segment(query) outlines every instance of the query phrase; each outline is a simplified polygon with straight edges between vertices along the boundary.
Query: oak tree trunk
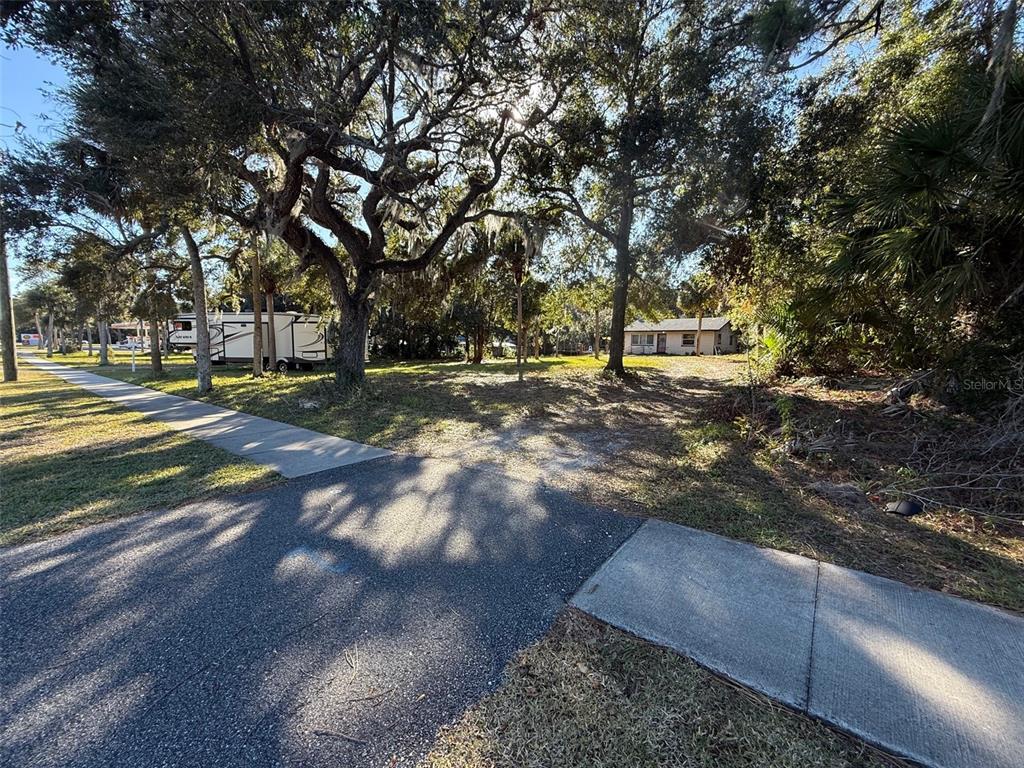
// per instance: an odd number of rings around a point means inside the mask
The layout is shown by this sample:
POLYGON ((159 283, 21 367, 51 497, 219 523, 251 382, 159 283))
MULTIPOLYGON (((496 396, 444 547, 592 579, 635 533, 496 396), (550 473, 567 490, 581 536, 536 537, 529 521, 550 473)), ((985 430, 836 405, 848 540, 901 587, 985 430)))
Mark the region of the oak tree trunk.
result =
POLYGON ((695 356, 700 356, 701 354, 702 319, 702 312, 698 311, 697 316, 697 333, 695 343, 695 356))
POLYGON ((340 304, 342 308, 335 358, 336 384, 343 389, 362 384, 365 376, 365 350, 370 310, 369 300, 357 300, 347 296, 340 304))
POLYGON ((150 318, 149 324, 151 370, 158 374, 163 372, 163 368, 160 343, 160 334, 159 321, 155 318, 150 318))
POLYGON ((183 227, 182 232, 189 255, 194 309, 196 318, 195 322, 196 344, 195 356, 197 373, 197 392, 202 395, 212 390, 212 367, 205 284, 205 278, 199 249, 189 228, 183 227))
POLYGON ((481 364, 483 359, 485 342, 486 342, 486 329, 479 327, 474 330, 474 349, 472 363, 476 365, 481 364))
POLYGON ((372 298, 378 274, 370 269, 357 270, 353 286, 350 290, 347 274, 333 262, 325 260, 323 264, 326 270, 333 300, 340 311, 337 342, 334 353, 335 385, 342 390, 361 385, 365 377, 368 323, 372 308, 372 298))
POLYGON ((54 330, 54 318, 52 308, 48 314, 47 328, 46 345, 47 352, 46 355, 47 358, 52 358, 53 354, 54 330))
POLYGON ((99 344, 99 356, 98 365, 103 366, 109 365, 109 355, 110 335, 108 322, 105 320, 98 321, 99 344))
POLYGON ((611 325, 611 337, 608 352, 608 361, 604 369, 620 377, 625 375, 625 369, 623 364, 625 319, 628 299, 629 282, 632 268, 630 246, 635 204, 632 181, 627 180, 623 185, 618 221, 615 234, 615 253, 613 303, 611 325))
POLYGON ((620 377, 626 375, 623 361, 625 318, 628 299, 629 276, 630 270, 630 257, 628 243, 619 243, 616 248, 614 284, 610 339, 608 350, 608 360, 604 369, 620 377))
POLYGON ((600 358, 600 316, 599 309, 595 309, 594 314, 594 335, 593 352, 595 360, 600 358))

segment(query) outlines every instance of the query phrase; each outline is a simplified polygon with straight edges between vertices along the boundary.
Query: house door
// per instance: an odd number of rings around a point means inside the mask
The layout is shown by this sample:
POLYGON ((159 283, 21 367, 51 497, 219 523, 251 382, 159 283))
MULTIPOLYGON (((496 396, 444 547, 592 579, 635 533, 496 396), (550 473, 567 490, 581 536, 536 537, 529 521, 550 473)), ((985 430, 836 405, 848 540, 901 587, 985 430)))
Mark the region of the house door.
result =
POLYGON ((662 354, 666 353, 666 334, 660 332, 657 337, 657 353, 662 354))

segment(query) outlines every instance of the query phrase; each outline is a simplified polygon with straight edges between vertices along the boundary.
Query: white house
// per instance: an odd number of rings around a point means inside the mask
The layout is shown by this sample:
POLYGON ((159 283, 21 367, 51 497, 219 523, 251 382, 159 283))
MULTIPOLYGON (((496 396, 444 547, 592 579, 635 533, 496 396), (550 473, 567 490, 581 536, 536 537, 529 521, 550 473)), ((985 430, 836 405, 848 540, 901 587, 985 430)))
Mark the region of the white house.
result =
MULTIPOLYGON (((696 318, 673 318, 654 323, 638 321, 628 325, 625 330, 625 353, 635 355, 660 354, 688 355, 697 353, 697 336, 698 322, 696 318)), ((727 317, 706 317, 701 320, 700 354, 719 354, 737 352, 738 338, 727 317)))

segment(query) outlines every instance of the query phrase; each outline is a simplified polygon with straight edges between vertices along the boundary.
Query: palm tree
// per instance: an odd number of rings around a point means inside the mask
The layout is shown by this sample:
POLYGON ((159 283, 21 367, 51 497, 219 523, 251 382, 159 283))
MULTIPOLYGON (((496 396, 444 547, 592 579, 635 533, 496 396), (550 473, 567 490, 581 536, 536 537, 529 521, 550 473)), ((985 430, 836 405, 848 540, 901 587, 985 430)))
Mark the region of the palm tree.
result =
POLYGON ((859 295, 906 295, 912 310, 946 317, 966 306, 987 317, 1019 301, 1024 294, 1024 274, 1020 259, 1024 218, 1024 62, 1017 61, 1007 73, 1001 108, 988 120, 984 78, 971 92, 937 110, 905 118, 882 136, 878 144, 876 161, 857 189, 833 203, 834 256, 824 270, 821 300, 831 303, 842 290, 859 295), (871 294, 864 287, 874 286, 871 294))
POLYGON ((679 295, 679 306, 688 314, 694 314, 697 319, 697 328, 695 348, 695 355, 701 355, 701 341, 703 317, 705 313, 712 305, 716 303, 719 296, 718 288, 713 279, 706 273, 696 273, 689 278, 681 285, 679 295))

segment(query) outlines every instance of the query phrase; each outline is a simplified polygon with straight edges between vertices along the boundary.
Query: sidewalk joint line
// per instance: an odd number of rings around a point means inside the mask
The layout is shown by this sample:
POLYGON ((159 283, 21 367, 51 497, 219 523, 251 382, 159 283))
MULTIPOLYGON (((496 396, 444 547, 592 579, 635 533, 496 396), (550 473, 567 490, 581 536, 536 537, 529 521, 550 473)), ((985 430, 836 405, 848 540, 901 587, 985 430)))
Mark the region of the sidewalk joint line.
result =
POLYGON ((807 671, 806 677, 805 700, 804 707, 805 711, 809 711, 811 703, 811 693, 813 674, 814 650, 819 592, 821 565, 821 560, 816 560, 815 584, 813 600, 811 624, 811 633, 807 671))

